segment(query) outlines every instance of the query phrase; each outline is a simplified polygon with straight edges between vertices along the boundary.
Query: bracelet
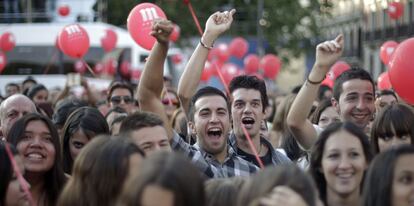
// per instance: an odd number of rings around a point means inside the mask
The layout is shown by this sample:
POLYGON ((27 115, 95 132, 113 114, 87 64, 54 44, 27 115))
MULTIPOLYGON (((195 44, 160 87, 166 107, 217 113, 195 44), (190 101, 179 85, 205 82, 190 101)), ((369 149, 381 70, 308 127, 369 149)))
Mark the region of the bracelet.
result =
POLYGON ((214 45, 210 47, 203 43, 202 39, 200 37, 200 45, 208 50, 214 49, 213 48, 214 45))
POLYGON ((320 81, 312 81, 308 78, 310 77, 308 76, 306 81, 311 84, 316 85, 320 84, 324 81, 326 77, 324 78, 320 81))

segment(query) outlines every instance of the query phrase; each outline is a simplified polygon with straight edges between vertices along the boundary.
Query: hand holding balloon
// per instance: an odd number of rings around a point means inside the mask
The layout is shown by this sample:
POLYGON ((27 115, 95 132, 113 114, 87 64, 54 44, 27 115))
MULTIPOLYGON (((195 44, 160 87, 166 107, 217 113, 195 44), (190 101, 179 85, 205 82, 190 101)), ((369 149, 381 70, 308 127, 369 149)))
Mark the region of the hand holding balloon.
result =
POLYGON ((168 44, 169 42, 169 37, 172 32, 173 28, 173 25, 171 21, 163 19, 156 19, 158 20, 154 20, 152 27, 152 32, 151 30, 150 35, 156 38, 158 43, 163 44, 168 44))
POLYGON ((237 10, 233 9, 230 11, 220 12, 216 12, 210 16, 206 23, 206 28, 202 38, 203 43, 207 45, 208 46, 212 46, 214 42, 221 34, 229 29, 233 21, 233 16, 236 11, 237 10))

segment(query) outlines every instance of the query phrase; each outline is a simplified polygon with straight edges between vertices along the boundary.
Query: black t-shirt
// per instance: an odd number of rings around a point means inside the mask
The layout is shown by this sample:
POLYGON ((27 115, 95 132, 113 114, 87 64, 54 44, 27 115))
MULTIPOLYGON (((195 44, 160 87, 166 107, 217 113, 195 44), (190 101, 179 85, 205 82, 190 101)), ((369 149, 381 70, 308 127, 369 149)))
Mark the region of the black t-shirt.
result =
MULTIPOLYGON (((258 167, 260 167, 260 166, 254 155, 250 154, 245 152, 239 148, 237 148, 237 151, 238 155, 247 161, 248 161, 254 164, 258 167)), ((260 157, 260 158, 262 162, 265 166, 270 165, 274 164, 273 163, 272 161, 271 150, 269 149, 265 156, 260 157)))

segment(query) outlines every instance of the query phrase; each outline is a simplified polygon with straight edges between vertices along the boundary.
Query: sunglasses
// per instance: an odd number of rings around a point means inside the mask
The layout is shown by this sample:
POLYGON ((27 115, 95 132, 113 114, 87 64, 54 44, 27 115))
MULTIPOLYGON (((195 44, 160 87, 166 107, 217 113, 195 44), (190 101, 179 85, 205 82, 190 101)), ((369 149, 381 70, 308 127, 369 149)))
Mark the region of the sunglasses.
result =
POLYGON ((122 100, 127 104, 129 104, 133 102, 133 101, 132 97, 128 96, 114 96, 110 98, 110 101, 114 104, 120 104, 122 100))
POLYGON ((162 103, 165 105, 170 105, 170 104, 177 106, 179 106, 179 101, 176 99, 162 99, 162 103), (171 103, 170 102, 171 100, 171 103))

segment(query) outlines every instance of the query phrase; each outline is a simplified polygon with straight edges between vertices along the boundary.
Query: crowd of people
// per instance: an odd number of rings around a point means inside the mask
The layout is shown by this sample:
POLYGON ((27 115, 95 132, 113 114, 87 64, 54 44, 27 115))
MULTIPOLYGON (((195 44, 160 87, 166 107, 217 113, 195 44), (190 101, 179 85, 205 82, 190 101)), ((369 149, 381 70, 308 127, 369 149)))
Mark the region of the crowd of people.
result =
POLYGON ((21 84, 12 83, 7 85, 7 96, 0 104, 0 205, 92 205, 195 206, 212 205, 325 206, 401 206, 414 204, 414 114, 412 106, 406 104, 391 90, 377 92, 371 76, 365 69, 353 68, 342 73, 336 80, 332 89, 320 86, 330 68, 342 55, 344 40, 341 34, 333 40, 321 43, 317 46, 314 66, 302 86, 291 93, 277 96, 268 91, 264 81, 256 76, 242 75, 233 77, 226 92, 209 86, 199 88, 201 75, 210 50, 219 36, 230 28, 235 10, 213 13, 208 19, 203 35, 189 60, 176 88, 164 84, 163 68, 169 47, 169 39, 173 26, 169 20, 155 20, 150 34, 157 40, 148 58, 138 86, 134 88, 126 82, 112 82, 105 97, 99 97, 90 90, 86 81, 81 82, 86 92, 82 99, 70 95, 70 88, 66 87, 56 95, 51 95, 46 87, 31 78, 21 84))

